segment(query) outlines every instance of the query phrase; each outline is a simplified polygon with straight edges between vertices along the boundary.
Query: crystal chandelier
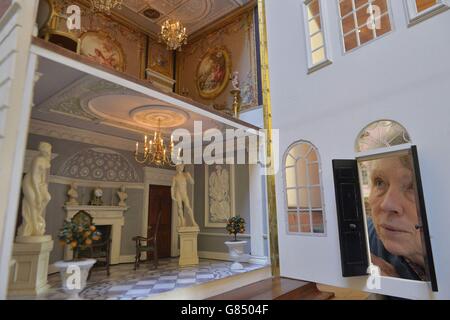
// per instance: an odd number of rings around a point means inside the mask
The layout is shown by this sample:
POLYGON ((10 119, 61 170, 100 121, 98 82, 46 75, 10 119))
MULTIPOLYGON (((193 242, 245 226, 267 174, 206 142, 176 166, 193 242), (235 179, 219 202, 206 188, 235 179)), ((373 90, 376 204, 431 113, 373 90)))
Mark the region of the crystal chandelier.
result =
POLYGON ((165 21, 161 27, 160 42, 165 42, 167 46, 168 50, 177 50, 178 48, 180 51, 183 44, 187 44, 187 37, 188 39, 186 28, 178 21, 174 21, 169 19, 165 21))
POLYGON ((122 4, 123 0, 90 0, 92 9, 95 12, 103 12, 109 15, 110 14, 112 9, 116 8, 120 9, 122 4))
POLYGON ((139 142, 136 142, 135 160, 141 164, 146 164, 144 163, 153 164, 159 166, 163 166, 167 165, 172 166, 176 165, 172 162, 171 158, 174 146, 172 135, 170 144, 167 150, 162 137, 161 128, 161 119, 158 119, 158 130, 154 132, 153 140, 148 139, 147 135, 144 136, 143 156, 139 160, 139 142))

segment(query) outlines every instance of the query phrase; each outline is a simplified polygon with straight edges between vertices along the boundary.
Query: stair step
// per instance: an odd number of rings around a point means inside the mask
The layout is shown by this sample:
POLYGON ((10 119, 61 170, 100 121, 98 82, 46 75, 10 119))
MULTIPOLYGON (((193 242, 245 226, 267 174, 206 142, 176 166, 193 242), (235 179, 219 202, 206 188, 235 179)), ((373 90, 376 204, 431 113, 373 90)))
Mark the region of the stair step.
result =
POLYGON ((322 292, 318 290, 315 283, 306 282, 282 277, 273 277, 255 283, 208 298, 207 300, 327 300, 333 297, 333 293, 322 292))

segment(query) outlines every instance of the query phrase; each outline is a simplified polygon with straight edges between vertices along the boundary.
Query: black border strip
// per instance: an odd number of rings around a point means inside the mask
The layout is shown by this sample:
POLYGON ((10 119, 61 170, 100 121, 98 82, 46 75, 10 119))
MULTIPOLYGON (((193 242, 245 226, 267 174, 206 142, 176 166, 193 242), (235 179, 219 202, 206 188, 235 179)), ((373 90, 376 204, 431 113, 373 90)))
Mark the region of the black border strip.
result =
POLYGON ((424 233, 424 237, 427 255, 428 261, 428 265, 430 276, 431 283, 433 292, 438 292, 438 287, 436 275, 431 244, 431 240, 429 232, 427 217, 425 202, 423 191, 419 162, 417 148, 416 146, 412 146, 411 151, 414 164, 415 175, 416 181, 419 204, 419 208, 421 216, 422 229, 424 233))

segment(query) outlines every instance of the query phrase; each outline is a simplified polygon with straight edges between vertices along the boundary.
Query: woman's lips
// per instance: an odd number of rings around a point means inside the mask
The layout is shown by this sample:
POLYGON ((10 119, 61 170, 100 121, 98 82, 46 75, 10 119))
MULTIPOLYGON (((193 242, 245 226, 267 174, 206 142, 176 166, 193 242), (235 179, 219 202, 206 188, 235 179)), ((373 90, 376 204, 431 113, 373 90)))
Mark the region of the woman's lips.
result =
POLYGON ((408 233, 408 232, 402 229, 389 225, 385 224, 381 224, 380 227, 384 230, 382 231, 387 231, 388 233, 397 234, 401 234, 408 233))

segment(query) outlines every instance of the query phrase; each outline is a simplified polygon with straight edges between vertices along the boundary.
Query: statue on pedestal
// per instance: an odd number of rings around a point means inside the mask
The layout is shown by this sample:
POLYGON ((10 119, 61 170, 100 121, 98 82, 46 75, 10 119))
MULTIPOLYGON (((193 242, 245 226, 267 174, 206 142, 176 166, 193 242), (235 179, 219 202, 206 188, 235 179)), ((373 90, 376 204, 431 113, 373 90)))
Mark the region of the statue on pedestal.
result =
POLYGON ((128 195, 125 191, 125 187, 126 186, 122 185, 120 191, 117 192, 118 198, 119 196, 120 201, 118 205, 122 207, 126 207, 127 206, 126 201, 128 197, 128 195))
POLYGON ((231 79, 232 86, 233 88, 230 93, 232 94, 233 98, 232 110, 234 118, 239 118, 239 115, 241 107, 241 98, 240 94, 241 92, 239 78, 239 72, 235 71, 232 76, 231 79))
POLYGON ((187 184, 189 183, 193 185, 194 181, 192 177, 189 172, 184 172, 184 164, 179 164, 175 167, 177 172, 172 181, 171 192, 171 196, 173 201, 177 202, 178 216, 178 226, 181 227, 191 226, 198 227, 193 215, 193 211, 191 207, 187 191, 187 184), (191 224, 187 226, 184 216, 185 211, 187 211, 189 218, 190 216, 191 224))
POLYGON ((238 90, 240 91, 239 73, 238 71, 234 71, 236 72, 233 72, 231 79, 233 90, 238 90))
POLYGON ((78 196, 77 187, 75 183, 71 183, 70 188, 67 193, 69 199, 66 203, 66 205, 70 205, 75 206, 79 204, 77 200, 78 196))
POLYGON ((51 199, 51 195, 48 191, 48 183, 47 179, 51 165, 51 152, 52 146, 46 142, 41 142, 39 145, 39 154, 32 160, 30 170, 25 176, 22 183, 22 188, 24 196, 22 206, 22 215, 23 221, 18 231, 18 237, 37 237, 44 236, 46 227, 45 217, 46 207, 51 199))

